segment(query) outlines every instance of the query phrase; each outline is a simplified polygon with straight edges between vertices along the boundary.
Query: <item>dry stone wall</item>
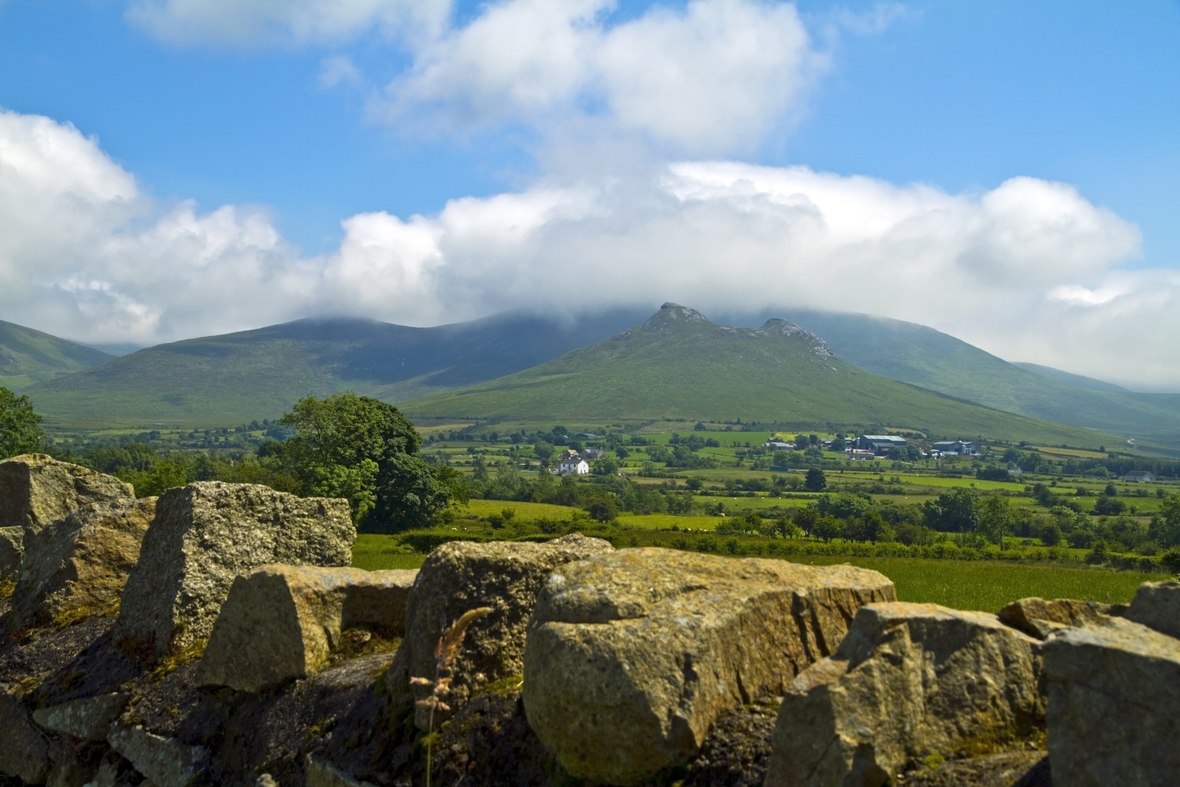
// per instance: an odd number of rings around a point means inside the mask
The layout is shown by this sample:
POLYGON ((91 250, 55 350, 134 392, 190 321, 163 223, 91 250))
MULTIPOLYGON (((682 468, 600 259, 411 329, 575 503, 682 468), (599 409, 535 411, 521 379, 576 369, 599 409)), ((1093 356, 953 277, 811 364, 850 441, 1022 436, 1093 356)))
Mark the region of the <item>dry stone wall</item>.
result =
POLYGON ((1039 663, 1034 639, 1004 624, 993 614, 958 611, 927 604, 886 603, 862 607, 837 652, 806 670, 787 688, 778 715, 766 787, 846 787, 850 785, 884 785, 901 776, 907 765, 932 755, 949 756, 965 741, 1002 735, 1023 736, 1044 725, 1044 707, 1038 691, 1039 663))
POLYGON ((116 635, 126 642, 144 644, 158 653, 185 648, 209 637, 219 611, 237 575, 269 563, 345 567, 351 563, 351 549, 356 535, 346 500, 301 498, 262 486, 203 481, 165 492, 158 500, 155 519, 145 535, 139 559, 123 591, 116 635))
POLYGON ((638 784, 664 768, 691 761, 713 723, 724 710, 783 690, 795 675, 836 648, 861 605, 895 598, 893 583, 877 572, 848 566, 816 567, 762 559, 741 560, 653 548, 625 550, 566 565, 552 572, 541 594, 529 628, 524 661, 524 703, 530 725, 544 744, 555 751, 564 769, 578 777, 613 784, 638 784))
POLYGON ((127 499, 88 504, 63 519, 27 536, 24 543, 26 551, 14 593, 12 619, 18 628, 47 623, 59 617, 102 611, 117 603, 130 573, 138 561, 142 541, 155 513, 155 497, 142 500, 127 499))
MULTIPOLYGON (((436 679, 436 650, 444 630, 469 610, 491 606, 492 613, 471 625, 464 640, 464 646, 454 666, 448 704, 462 704, 477 687, 522 674, 526 629, 538 594, 555 567, 614 550, 608 542, 573 534, 543 544, 496 542, 488 543, 454 542, 438 547, 425 561, 407 601, 407 633, 384 680, 393 707, 408 708, 430 695, 431 687, 410 684, 410 678, 436 679)), ((415 711, 416 724, 424 730, 429 724, 429 712, 415 711)))

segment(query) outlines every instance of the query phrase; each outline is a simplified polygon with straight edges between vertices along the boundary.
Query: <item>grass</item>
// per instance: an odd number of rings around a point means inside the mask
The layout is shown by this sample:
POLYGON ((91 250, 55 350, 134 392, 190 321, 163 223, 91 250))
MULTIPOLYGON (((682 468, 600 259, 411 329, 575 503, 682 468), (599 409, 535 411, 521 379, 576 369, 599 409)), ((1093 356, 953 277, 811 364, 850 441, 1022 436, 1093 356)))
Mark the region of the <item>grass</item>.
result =
POLYGON ((987 561, 957 561, 910 558, 869 558, 817 556, 806 561, 821 565, 847 563, 879 571, 894 581, 900 601, 935 603, 954 608, 996 612, 1007 603, 1024 597, 1069 598, 1108 603, 1124 603, 1130 601, 1136 589, 1142 582, 1166 579, 1164 575, 1146 574, 1090 568, 999 563, 987 561))
POLYGON ((506 509, 510 509, 515 512, 513 520, 532 521, 543 518, 552 519, 569 519, 574 512, 580 510, 565 506, 541 503, 494 500, 473 499, 466 505, 466 511, 470 516, 481 517, 500 514, 506 509))

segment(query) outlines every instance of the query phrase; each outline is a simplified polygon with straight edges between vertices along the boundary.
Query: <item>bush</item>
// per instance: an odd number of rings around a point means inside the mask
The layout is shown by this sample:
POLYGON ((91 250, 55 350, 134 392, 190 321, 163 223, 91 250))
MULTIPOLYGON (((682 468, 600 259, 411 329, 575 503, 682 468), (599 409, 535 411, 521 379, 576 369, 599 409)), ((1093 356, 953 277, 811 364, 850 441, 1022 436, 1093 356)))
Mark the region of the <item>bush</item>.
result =
POLYGON ((617 506, 613 500, 609 498, 603 498, 592 503, 587 507, 587 511, 592 519, 601 522, 612 522, 617 518, 618 512, 617 506))
POLYGON ((1038 532, 1038 536, 1043 544, 1048 547, 1054 547, 1061 543, 1062 537, 1062 533, 1058 524, 1054 521, 1049 521, 1042 524, 1038 532))
POLYGON ((1163 553, 1159 559, 1160 564, 1169 572, 1173 574, 1180 574, 1180 547, 1172 547, 1163 553))

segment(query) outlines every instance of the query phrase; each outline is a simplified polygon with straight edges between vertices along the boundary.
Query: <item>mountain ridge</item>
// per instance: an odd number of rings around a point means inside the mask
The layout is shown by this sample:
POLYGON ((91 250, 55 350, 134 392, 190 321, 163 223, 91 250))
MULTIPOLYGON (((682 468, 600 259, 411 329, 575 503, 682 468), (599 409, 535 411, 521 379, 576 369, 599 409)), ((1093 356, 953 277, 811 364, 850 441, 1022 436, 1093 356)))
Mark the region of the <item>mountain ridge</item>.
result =
POLYGON ((983 406, 862 371, 839 358, 819 336, 785 319, 771 320, 758 329, 715 325, 695 310, 668 302, 645 323, 594 345, 577 349, 546 363, 494 380, 398 404, 411 417, 495 420, 582 419, 591 421, 677 419, 728 421, 739 419, 771 423, 829 423, 866 426, 874 424, 961 437, 983 435, 1003 439, 1094 445, 1118 439, 1108 434, 1038 421, 983 406))
POLYGON ((114 357, 99 350, 40 331, 0 320, 0 385, 13 390, 21 390, 37 383, 104 363, 114 357))

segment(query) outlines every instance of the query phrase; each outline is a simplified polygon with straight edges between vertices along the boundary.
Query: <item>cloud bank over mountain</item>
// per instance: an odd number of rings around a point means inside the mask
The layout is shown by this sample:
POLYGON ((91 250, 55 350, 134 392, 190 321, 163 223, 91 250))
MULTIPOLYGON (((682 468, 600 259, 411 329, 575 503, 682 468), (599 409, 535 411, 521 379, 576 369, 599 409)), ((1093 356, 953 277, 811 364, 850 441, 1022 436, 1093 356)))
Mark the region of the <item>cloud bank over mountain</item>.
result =
MULTIPOLYGON (((7 319, 84 341, 147 343, 247 328, 315 314, 352 314, 419 326, 456 321, 511 308, 576 311, 674 301, 727 313, 793 306, 865 312, 930 324, 1004 357, 1150 386, 1180 386, 1180 352, 1169 338, 1180 331, 1180 271, 1129 268, 1141 251, 1140 233, 1134 224, 1091 202, 1069 184, 1015 175, 987 190, 951 193, 931 184, 898 184, 861 176, 744 163, 738 159, 799 117, 830 61, 792 5, 751 0, 695 0, 678 9, 656 7, 631 18, 617 18, 610 0, 510 0, 489 4, 459 25, 449 4, 381 0, 203 3, 181 0, 139 0, 127 12, 136 24, 168 43, 309 46, 370 33, 405 38, 411 65, 368 97, 371 116, 402 131, 469 138, 497 125, 529 128, 540 171, 518 188, 488 197, 456 197, 432 215, 398 216, 376 210, 342 218, 343 240, 334 252, 309 257, 284 239, 264 207, 231 204, 203 213, 192 202, 161 203, 82 130, 47 117, 0 111, 0 310, 7 319)), ((870 15, 833 21, 854 35, 875 34, 902 12, 884 5, 870 15)), ((325 59, 324 86, 364 79, 351 61, 325 59)))

